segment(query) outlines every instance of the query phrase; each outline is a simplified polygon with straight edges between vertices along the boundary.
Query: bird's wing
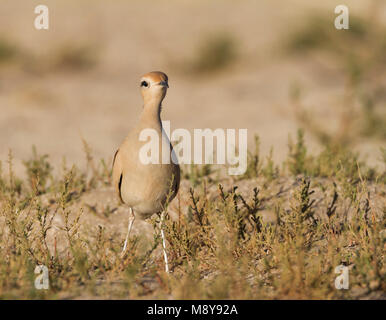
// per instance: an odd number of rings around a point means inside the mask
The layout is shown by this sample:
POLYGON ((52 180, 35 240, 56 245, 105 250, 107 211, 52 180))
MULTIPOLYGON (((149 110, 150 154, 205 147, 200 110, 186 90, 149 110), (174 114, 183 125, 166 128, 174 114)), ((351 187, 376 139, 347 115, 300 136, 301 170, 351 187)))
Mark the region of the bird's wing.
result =
POLYGON ((121 202, 123 203, 123 201, 121 195, 121 187, 123 175, 123 169, 119 149, 115 153, 113 161, 113 170, 112 175, 113 185, 118 195, 121 202))

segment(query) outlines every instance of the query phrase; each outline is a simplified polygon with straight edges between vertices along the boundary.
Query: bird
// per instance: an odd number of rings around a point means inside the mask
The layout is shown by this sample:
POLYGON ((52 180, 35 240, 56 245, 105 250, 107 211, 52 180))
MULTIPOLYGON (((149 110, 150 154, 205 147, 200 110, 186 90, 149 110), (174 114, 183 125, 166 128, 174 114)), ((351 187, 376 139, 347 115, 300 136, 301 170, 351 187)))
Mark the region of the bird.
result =
POLYGON ((154 214, 161 214, 160 224, 165 265, 165 271, 169 273, 168 259, 166 249, 166 242, 163 227, 165 205, 174 199, 179 190, 180 176, 180 168, 171 143, 162 125, 161 116, 161 107, 169 86, 168 77, 165 73, 158 71, 154 71, 144 74, 140 81, 140 91, 144 102, 142 112, 137 123, 133 126, 113 157, 112 182, 120 202, 128 207, 129 213, 128 229, 121 256, 125 255, 128 241, 135 218, 143 220, 149 218, 154 214), (148 129, 154 130, 158 135, 158 146, 160 163, 143 163, 140 158, 139 153, 144 144, 140 137, 142 131, 148 129), (163 150, 167 150, 166 158, 160 156, 163 150))

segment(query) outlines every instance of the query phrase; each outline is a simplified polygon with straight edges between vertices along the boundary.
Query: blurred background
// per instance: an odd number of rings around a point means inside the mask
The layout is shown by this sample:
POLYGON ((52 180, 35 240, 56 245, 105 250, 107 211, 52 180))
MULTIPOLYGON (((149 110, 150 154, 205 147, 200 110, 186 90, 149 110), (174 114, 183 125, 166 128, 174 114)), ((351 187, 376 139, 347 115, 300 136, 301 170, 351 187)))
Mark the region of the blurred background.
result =
POLYGON ((147 1, 68 0, 64 1, 0 0, 0 160, 5 164, 10 148, 14 154, 16 170, 22 170, 22 160, 30 157, 32 145, 36 145, 39 152, 49 154, 51 161, 59 165, 65 156, 68 163, 86 164, 82 139, 86 141, 97 158, 105 158, 108 163, 130 128, 136 121, 142 109, 142 101, 139 92, 139 79, 146 71, 161 70, 169 75, 170 89, 164 102, 163 119, 171 121, 172 128, 247 128, 251 145, 255 134, 259 135, 262 154, 268 154, 272 146, 275 161, 282 161, 286 156, 289 135, 295 137, 298 128, 303 128, 310 151, 315 153, 325 144, 337 144, 360 151, 362 156, 375 166, 380 156, 379 148, 386 145, 386 0, 345 0, 350 10, 350 30, 336 30, 334 26, 336 1, 279 0, 243 1, 214 0, 210 1, 185 0, 147 1), (50 11, 50 30, 34 29, 34 8, 41 3, 47 5, 50 11))

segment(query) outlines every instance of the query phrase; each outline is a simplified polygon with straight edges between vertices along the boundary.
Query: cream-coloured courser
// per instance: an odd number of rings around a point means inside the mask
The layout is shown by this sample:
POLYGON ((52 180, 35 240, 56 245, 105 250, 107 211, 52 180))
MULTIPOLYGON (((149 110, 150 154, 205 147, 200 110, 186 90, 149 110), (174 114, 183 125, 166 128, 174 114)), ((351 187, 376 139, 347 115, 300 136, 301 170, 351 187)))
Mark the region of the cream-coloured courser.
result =
MULTIPOLYGON (((161 72, 150 72, 143 76, 140 83, 141 92, 144 102, 143 111, 137 124, 132 129, 115 154, 113 164, 113 183, 121 201, 129 207, 130 212, 128 230, 122 253, 123 256, 126 251, 127 243, 135 217, 142 219, 150 218, 154 213, 163 213, 164 206, 167 201, 169 202, 174 198, 178 191, 180 179, 180 168, 176 163, 174 151, 166 134, 162 127, 160 115, 161 109, 161 104, 166 94, 168 86, 168 79, 167 75, 161 72), (140 157, 140 150, 147 141, 140 141, 140 133, 146 129, 152 129, 157 132, 159 139, 159 164, 144 164, 140 157), (169 153, 162 157, 162 150, 166 150, 169 153)), ((166 272, 169 271, 164 233, 162 228, 163 214, 161 216, 161 231, 166 272)))

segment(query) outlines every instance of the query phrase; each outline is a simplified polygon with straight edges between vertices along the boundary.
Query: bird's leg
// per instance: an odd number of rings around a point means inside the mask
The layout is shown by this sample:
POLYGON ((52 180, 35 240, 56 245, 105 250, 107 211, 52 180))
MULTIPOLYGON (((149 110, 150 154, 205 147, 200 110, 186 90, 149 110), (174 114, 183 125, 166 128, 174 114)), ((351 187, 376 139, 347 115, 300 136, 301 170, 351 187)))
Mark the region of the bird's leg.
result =
POLYGON ((164 232, 163 228, 164 216, 164 210, 161 214, 161 219, 160 226, 162 239, 163 251, 165 263, 165 269, 166 273, 169 273, 169 269, 168 260, 166 249, 166 244, 164 232))
POLYGON ((121 253, 121 257, 123 257, 126 251, 127 245, 127 244, 132 227, 134 222, 135 218, 134 212, 132 208, 130 208, 129 222, 128 226, 128 230, 126 238, 124 244, 123 249, 121 253))

